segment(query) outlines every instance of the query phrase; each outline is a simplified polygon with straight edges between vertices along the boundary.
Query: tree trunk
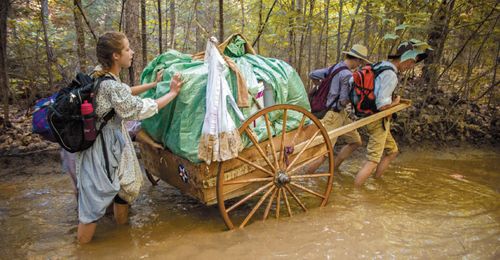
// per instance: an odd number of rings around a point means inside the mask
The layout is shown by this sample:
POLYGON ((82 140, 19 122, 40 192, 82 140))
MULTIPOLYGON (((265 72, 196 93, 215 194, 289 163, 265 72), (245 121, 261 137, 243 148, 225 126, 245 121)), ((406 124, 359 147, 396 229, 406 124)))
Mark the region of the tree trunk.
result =
POLYGON ((51 67, 52 67, 53 56, 52 51, 48 37, 48 17, 49 13, 48 8, 48 0, 41 0, 41 18, 44 35, 44 39, 45 43, 47 59, 46 63, 46 67, 48 75, 48 84, 50 89, 54 88, 53 81, 53 76, 51 67))
MULTIPOLYGON (((314 6, 315 2, 314 0, 311 0, 310 4, 309 17, 307 29, 308 45, 308 57, 306 74, 310 72, 311 71, 312 63, 312 36, 311 23, 313 15, 314 6)), ((307 81, 307 89, 311 88, 310 87, 310 81, 307 81)))
POLYGON ((494 100, 494 98, 497 92, 495 90, 496 87, 498 87, 496 84, 497 67, 498 67, 499 58, 498 58, 500 54, 500 42, 497 42, 497 47, 496 56, 493 56, 495 65, 493 70, 493 74, 491 84, 491 88, 487 104, 489 109, 494 109, 496 108, 496 104, 494 100), (493 105, 491 104, 494 103, 493 105))
MULTIPOLYGON (((325 31, 325 27, 326 29, 328 24, 327 16, 325 14, 325 19, 324 17, 323 22, 321 26, 320 33, 318 39, 316 54, 314 65, 316 69, 317 68, 320 66, 320 57, 322 48, 321 48, 323 40, 323 35, 325 31)), ((328 7, 326 4, 325 9, 325 13, 326 14, 326 10, 328 7)))
POLYGON ((470 62, 467 67, 466 74, 465 78, 462 84, 465 88, 465 100, 469 100, 471 92, 472 86, 470 81, 469 81, 473 71, 480 56, 483 52, 483 48, 485 44, 488 40, 492 34, 493 31, 496 27, 496 25, 499 19, 498 15, 492 27, 491 25, 488 33, 484 36, 482 41, 475 54, 470 62))
POLYGON ((307 35, 307 31, 308 25, 305 21, 306 13, 307 8, 305 4, 303 4, 302 0, 298 0, 297 3, 297 11, 301 13, 300 18, 300 27, 302 28, 306 27, 306 31, 304 33, 304 29, 300 30, 300 35, 299 50, 298 48, 299 53, 296 59, 297 61, 297 71, 300 76, 302 72, 303 53, 304 49, 305 35, 307 35))
POLYGON ((175 31, 176 21, 175 8, 175 4, 176 6, 175 0, 170 0, 170 41, 170 48, 175 49, 175 31))
POLYGON ((439 74, 438 68, 443 52, 444 46, 449 30, 449 24, 452 11, 456 0, 442 0, 436 12, 431 16, 431 26, 428 35, 428 42, 434 50, 425 60, 422 77, 427 84, 427 89, 429 93, 436 88, 438 72, 439 74))
MULTIPOLYGON (((295 44, 294 42, 295 40, 295 32, 294 28, 295 24, 295 18, 291 15, 288 20, 288 28, 289 46, 288 53, 289 57, 288 58, 288 62, 293 65, 295 64, 294 58, 295 58, 294 48, 295 44)), ((295 11, 295 0, 291 0, 290 7, 290 11, 293 12, 295 11)))
POLYGON ((7 43, 7 21, 10 4, 9 0, 0 1, 0 87, 3 93, 3 126, 10 126, 9 113, 9 99, 10 95, 9 86, 9 81, 7 71, 7 65, 6 61, 7 57, 6 51, 7 43))
POLYGON ((478 36, 478 33, 481 28, 484 24, 496 10, 496 6, 497 6, 499 2, 497 0, 497 3, 493 7, 488 15, 487 15, 481 20, 476 28, 469 36, 465 41, 462 46, 454 57, 451 61, 445 68, 437 77, 435 81, 438 82, 439 80, 444 74, 453 64, 459 57, 460 55, 468 45, 469 41, 470 41, 478 36))
MULTIPOLYGON (((259 0, 259 11, 258 15, 259 13, 258 24, 258 28, 261 28, 262 26, 262 18, 263 4, 263 0, 259 0)), ((260 37, 256 44, 258 54, 259 53, 260 53, 260 37)))
POLYGON ((141 36, 139 30, 140 2, 136 0, 130 0, 125 2, 124 18, 124 31, 128 39, 130 44, 130 48, 135 51, 135 52, 132 64, 128 71, 128 75, 127 83, 131 86, 135 85, 138 79, 141 72, 141 68, 142 54, 140 50, 141 44, 141 36))
POLYGON ((190 41, 192 22, 195 16, 199 0, 194 0, 193 12, 189 12, 189 16, 188 21, 186 24, 185 30, 184 33, 185 37, 182 49, 182 52, 186 52, 188 48, 189 41, 190 41))
POLYGON ((222 42, 224 41, 224 13, 223 4, 223 0, 219 0, 219 41, 222 42))
POLYGON ((252 46, 255 46, 258 41, 259 41, 262 34, 273 10, 277 2, 277 0, 274 0, 274 1, 269 11, 268 12, 265 20, 261 27, 259 28, 258 33, 258 34, 255 40, 253 41, 252 46))
POLYGON ((355 19, 355 18, 359 11, 362 1, 363 0, 359 0, 357 6, 355 10, 355 13, 351 21, 351 25, 349 30, 347 39, 345 45, 344 49, 348 50, 350 42, 352 33, 356 22, 355 19))
POLYGON ((196 11, 195 9, 196 15, 195 21, 197 21, 196 32, 195 30, 196 38, 196 51, 194 52, 198 52, 203 50, 203 47, 205 43, 204 41, 204 37, 202 37, 201 30, 199 22, 200 17, 202 17, 203 12, 199 6, 197 6, 196 11))
POLYGON ((367 1, 365 7, 365 16, 364 35, 364 40, 363 42, 365 46, 369 50, 370 50, 370 46, 369 42, 371 29, 371 15, 370 13, 371 5, 370 1, 367 1))
POLYGON ((165 30, 164 45, 164 50, 167 51, 169 47, 169 26, 169 19, 168 14, 170 10, 170 0, 165 0, 165 20, 164 25, 165 23, 164 32, 165 30))
MULTIPOLYGON (((75 2, 78 9, 84 20, 87 25, 87 26, 93 37, 95 42, 97 43, 97 37, 90 23, 87 18, 83 9, 80 1, 76 2, 75 2)), ((121 17, 120 19, 120 31, 121 29, 121 17)))
POLYGON ((159 35, 158 42, 159 54, 163 53, 162 36, 162 17, 161 4, 161 0, 157 0, 157 10, 159 27, 158 30, 158 37, 159 35))
POLYGON ((78 8, 79 4, 81 7, 81 0, 74 0, 74 5, 73 9, 74 21, 76 36, 77 50, 77 54, 79 65, 79 69, 82 73, 86 71, 86 64, 85 41, 85 36, 83 28, 83 21, 82 16, 78 8))
POLYGON ((142 47, 142 68, 145 68, 147 64, 147 34, 146 19, 147 21, 146 12, 146 0, 141 0, 141 19, 142 47))
POLYGON ((372 52, 376 50, 374 49, 377 48, 377 58, 374 60, 378 60, 385 59, 385 55, 382 54, 386 54, 388 53, 384 53, 384 42, 383 37, 385 34, 387 30, 388 25, 381 20, 378 28, 380 28, 379 31, 379 33, 377 39, 377 44, 374 45, 372 51, 372 52))
POLYGON ((327 21, 326 26, 326 32, 325 47, 324 62, 323 66, 326 66, 328 63, 328 53, 329 31, 328 24, 329 16, 330 0, 327 0, 327 2, 325 12, 325 20, 327 21))
POLYGON ((337 37, 337 54, 336 61, 337 63, 340 61, 341 53, 341 45, 342 47, 341 40, 341 30, 342 18, 343 0, 339 0, 339 17, 337 37))
POLYGON ((244 0, 240 0, 241 10, 241 24, 242 28, 241 29, 241 33, 244 34, 245 26, 245 15, 244 0))

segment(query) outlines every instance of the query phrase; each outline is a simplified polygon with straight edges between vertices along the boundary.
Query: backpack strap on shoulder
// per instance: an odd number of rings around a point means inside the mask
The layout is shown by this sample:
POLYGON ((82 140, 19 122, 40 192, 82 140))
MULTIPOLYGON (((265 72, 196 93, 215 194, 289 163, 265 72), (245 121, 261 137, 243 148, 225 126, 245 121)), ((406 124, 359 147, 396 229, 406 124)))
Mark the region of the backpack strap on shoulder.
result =
MULTIPOLYGON (((97 93, 101 83, 104 81, 109 80, 113 80, 115 79, 111 76, 106 74, 106 75, 99 77, 95 79, 94 92, 95 94, 92 99, 92 103, 95 104, 95 99, 97 95, 97 93)), ((99 130, 99 134, 101 130, 106 124, 115 114, 115 112, 113 108, 112 110, 105 114, 103 118, 103 122, 99 130)))
POLYGON ((395 74, 395 71, 393 67, 391 66, 380 66, 381 62, 378 62, 372 65, 372 69, 375 75, 375 79, 377 77, 383 72, 387 70, 390 70, 394 72, 395 74), (375 69, 377 66, 379 67, 375 69))
MULTIPOLYGON (((336 69, 332 72, 330 74, 331 78, 330 81, 331 83, 331 79, 332 79, 339 73, 344 70, 348 70, 349 68, 346 66, 342 66, 336 69)), ((328 107, 328 110, 332 109, 333 107, 338 101, 340 97, 340 92, 339 94, 328 107)), ((333 68, 335 65, 331 67, 333 68)), ((338 112, 337 110, 336 112, 338 112)))
MULTIPOLYGON (((115 110, 113 109, 112 109, 104 115, 103 120, 97 132, 97 135, 100 136, 101 140, 102 149, 105 163, 105 169, 109 180, 112 184, 113 181, 111 177, 109 166, 109 157, 106 149, 106 145, 105 140, 102 134, 102 130, 106 125, 108 121, 112 119, 115 114, 115 110)), ((95 80, 94 91, 95 94, 92 101, 95 105, 95 97, 96 99, 98 89, 103 81, 110 80, 114 80, 114 78, 108 75, 103 75, 105 76, 99 77, 95 80)))

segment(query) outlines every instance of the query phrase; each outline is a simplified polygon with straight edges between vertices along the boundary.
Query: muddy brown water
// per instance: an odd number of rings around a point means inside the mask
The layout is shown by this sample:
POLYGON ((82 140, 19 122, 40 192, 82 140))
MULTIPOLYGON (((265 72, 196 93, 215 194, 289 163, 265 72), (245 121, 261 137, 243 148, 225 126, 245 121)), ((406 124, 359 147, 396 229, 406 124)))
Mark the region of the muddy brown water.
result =
POLYGON ((381 180, 370 179, 362 189, 353 188, 354 174, 363 160, 361 153, 346 162, 336 175, 330 200, 326 207, 293 216, 254 222, 243 230, 227 231, 216 206, 207 207, 183 195, 176 189, 164 183, 154 187, 146 180, 138 201, 132 206, 129 226, 116 226, 108 215, 99 221, 94 241, 90 245, 80 246, 75 243, 77 218, 76 203, 69 177, 61 172, 57 153, 24 157, 0 158, 0 259, 65 259, 69 258, 112 259, 222 259, 360 259, 396 258, 453 259, 500 259, 500 153, 496 150, 458 149, 416 151, 407 149, 388 170, 381 180), (452 178, 460 174, 464 179, 452 178))

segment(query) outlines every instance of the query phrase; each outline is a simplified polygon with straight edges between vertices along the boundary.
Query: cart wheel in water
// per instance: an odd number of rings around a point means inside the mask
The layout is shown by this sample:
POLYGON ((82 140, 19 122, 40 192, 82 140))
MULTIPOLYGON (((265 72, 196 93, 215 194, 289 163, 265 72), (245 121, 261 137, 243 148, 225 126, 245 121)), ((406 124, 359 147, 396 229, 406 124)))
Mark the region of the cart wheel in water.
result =
POLYGON ((148 172, 148 170, 145 170, 145 173, 147 178, 151 183, 153 186, 157 186, 159 181, 161 180, 161 179, 155 176, 148 172))
POLYGON ((292 216, 296 213, 306 211, 310 208, 325 205, 328 200, 333 180, 334 168, 333 151, 328 133, 319 120, 312 114, 303 108, 292 105, 276 105, 264 109, 256 113, 243 123, 239 130, 242 140, 247 137, 253 145, 241 151, 237 158, 219 164, 217 180, 217 195, 219 210, 228 228, 233 230, 236 226, 242 228, 255 219, 265 220, 273 216, 277 219, 284 215, 292 216), (274 137, 259 142, 255 126, 261 126, 258 130, 274 137), (298 126, 295 130, 286 129, 287 124, 298 126), (327 159, 326 165, 321 164, 327 159))

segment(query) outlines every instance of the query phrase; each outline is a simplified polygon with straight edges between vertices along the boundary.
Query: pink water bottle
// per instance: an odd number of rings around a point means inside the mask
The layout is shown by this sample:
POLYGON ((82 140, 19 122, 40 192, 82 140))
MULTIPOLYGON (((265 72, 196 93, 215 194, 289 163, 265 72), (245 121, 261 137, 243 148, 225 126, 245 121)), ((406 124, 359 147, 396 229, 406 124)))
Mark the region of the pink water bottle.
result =
POLYGON ((84 102, 81 106, 81 113, 83 117, 84 125, 84 139, 88 141, 92 141, 96 139, 96 130, 95 125, 94 110, 92 105, 90 102, 89 104, 87 100, 84 100, 84 102))

